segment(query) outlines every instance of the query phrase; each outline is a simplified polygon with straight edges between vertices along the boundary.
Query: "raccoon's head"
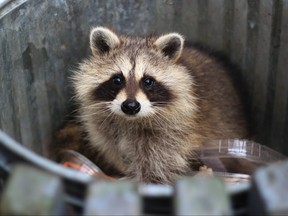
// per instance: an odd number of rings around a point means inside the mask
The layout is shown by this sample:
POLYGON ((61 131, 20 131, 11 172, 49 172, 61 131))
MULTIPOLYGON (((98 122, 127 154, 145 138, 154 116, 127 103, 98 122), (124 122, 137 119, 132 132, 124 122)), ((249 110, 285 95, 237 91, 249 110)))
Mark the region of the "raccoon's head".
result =
POLYGON ((190 93, 192 86, 192 79, 185 68, 177 63, 177 61, 181 55, 184 41, 183 37, 177 33, 171 33, 158 37, 148 37, 144 38, 138 37, 119 36, 105 27, 95 27, 90 34, 90 45, 93 55, 92 57, 81 64, 79 72, 75 75, 74 80, 77 98, 82 102, 88 113, 103 114, 123 117, 127 119, 136 119, 150 116, 162 110, 164 115, 167 110, 177 107, 186 107, 185 103, 189 100, 190 93))

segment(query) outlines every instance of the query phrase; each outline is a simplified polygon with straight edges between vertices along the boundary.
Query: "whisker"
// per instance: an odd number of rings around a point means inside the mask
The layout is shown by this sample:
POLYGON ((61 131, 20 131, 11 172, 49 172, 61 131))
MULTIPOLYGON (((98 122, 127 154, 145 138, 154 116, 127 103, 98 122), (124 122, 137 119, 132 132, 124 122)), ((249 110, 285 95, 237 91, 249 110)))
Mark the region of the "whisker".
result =
POLYGON ((107 114, 110 113, 109 110, 105 110, 101 111, 98 111, 93 113, 85 114, 81 114, 81 116, 85 117, 89 117, 97 115, 107 114))
POLYGON ((89 107, 94 108, 100 107, 100 108, 109 106, 111 104, 110 100, 109 102, 99 102, 91 104, 85 106, 84 108, 91 108, 89 107))
POLYGON ((106 122, 110 117, 114 116, 114 113, 112 112, 110 112, 107 116, 102 122, 100 125, 100 128, 102 128, 102 127, 105 121, 106 122))

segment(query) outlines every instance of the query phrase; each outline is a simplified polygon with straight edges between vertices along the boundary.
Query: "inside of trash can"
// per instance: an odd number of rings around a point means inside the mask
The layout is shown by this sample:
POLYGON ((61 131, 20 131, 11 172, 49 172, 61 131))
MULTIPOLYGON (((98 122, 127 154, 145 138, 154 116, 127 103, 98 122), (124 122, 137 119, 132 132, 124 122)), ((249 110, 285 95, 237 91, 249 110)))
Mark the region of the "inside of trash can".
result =
POLYGON ((281 39, 287 34, 281 14, 276 12, 284 6, 277 2, 273 2, 273 6, 260 2, 255 5, 245 1, 218 2, 210 1, 201 2, 145 1, 134 2, 130 1, 116 2, 112 1, 74 2, 60 2, 52 0, 47 2, 19 1, 5 4, 1 11, 1 67, 1 104, 0 123, 1 129, 26 147, 44 156, 48 156, 48 146, 51 142, 53 134, 63 126, 64 122, 68 120, 75 109, 71 102, 72 90, 69 83, 69 78, 73 70, 81 60, 90 55, 88 43, 88 35, 91 28, 97 25, 107 26, 121 33, 144 35, 154 33, 162 34, 173 31, 179 32, 185 36, 186 40, 196 40, 222 51, 241 67, 243 75, 248 83, 249 90, 251 97, 250 104, 256 119, 256 141, 262 144, 267 145, 282 153, 287 154, 287 135, 285 131, 287 124, 285 104, 279 102, 286 101, 288 91, 279 91, 280 86, 286 86, 285 59, 285 41, 281 39), (270 11, 272 16, 266 16, 264 11, 270 11), (278 44, 270 49, 271 44, 278 44), (253 23, 258 23, 255 29, 253 23), (255 17, 259 11, 259 18, 255 17), (270 39, 270 43, 264 42, 270 39))
MULTIPOLYGON (((54 159, 49 150, 55 146, 54 139, 55 133, 61 129, 64 124, 72 120, 76 108, 71 99, 73 92, 70 86, 69 78, 78 62, 90 55, 88 43, 88 35, 91 28, 97 25, 107 26, 121 33, 136 34, 164 33, 176 31, 184 35, 187 40, 198 40, 217 49, 222 50, 240 66, 249 86, 251 110, 255 113, 256 125, 256 141, 287 155, 288 151, 287 143, 288 139, 287 129, 288 125, 287 104, 288 98, 286 65, 287 55, 287 41, 288 31, 285 25, 287 11, 284 7, 286 3, 279 1, 182 1, 76 1, 27 1, 12 1, 0 9, 0 48, 1 52, 0 63, 0 128, 11 137, 26 148, 44 157, 54 159)), ((227 158, 222 158, 224 163, 227 158)))

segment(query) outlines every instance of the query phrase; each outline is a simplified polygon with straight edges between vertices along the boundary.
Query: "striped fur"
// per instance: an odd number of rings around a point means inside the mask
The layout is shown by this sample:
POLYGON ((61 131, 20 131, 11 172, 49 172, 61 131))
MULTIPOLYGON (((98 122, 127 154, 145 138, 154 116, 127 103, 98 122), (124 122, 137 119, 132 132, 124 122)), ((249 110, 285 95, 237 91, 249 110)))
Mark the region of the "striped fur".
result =
POLYGON ((228 69, 215 59, 199 49, 185 47, 183 37, 176 33, 172 33, 158 37, 137 37, 119 36, 104 27, 97 27, 90 32, 90 44, 93 56, 81 63, 73 78, 76 100, 80 106, 80 119, 87 131, 90 144, 99 150, 105 157, 107 162, 128 176, 142 182, 170 183, 189 171, 189 162, 193 157, 193 151, 210 140, 224 138, 246 138, 248 134, 246 118, 240 98, 231 80, 228 69), (128 115, 120 108, 126 99, 136 100, 142 106, 137 114, 128 115))

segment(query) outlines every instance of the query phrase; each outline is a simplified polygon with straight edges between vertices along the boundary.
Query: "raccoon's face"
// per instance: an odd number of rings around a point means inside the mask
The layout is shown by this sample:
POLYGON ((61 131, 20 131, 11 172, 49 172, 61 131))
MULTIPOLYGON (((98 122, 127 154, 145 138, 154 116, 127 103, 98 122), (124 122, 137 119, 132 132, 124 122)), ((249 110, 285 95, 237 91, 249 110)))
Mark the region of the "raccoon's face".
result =
POLYGON ((92 50, 93 57, 81 65, 80 72, 75 79, 77 95, 86 104, 87 108, 90 106, 91 110, 102 110, 102 114, 123 116, 129 119, 134 119, 137 117, 148 117, 158 112, 159 110, 171 107, 171 104, 182 103, 178 96, 182 94, 185 98, 185 92, 190 92, 191 81, 184 67, 174 64, 180 56, 183 48, 183 37, 176 33, 167 34, 158 38, 137 38, 119 37, 111 31, 102 27, 97 27, 92 30, 90 34, 90 46, 92 50))

